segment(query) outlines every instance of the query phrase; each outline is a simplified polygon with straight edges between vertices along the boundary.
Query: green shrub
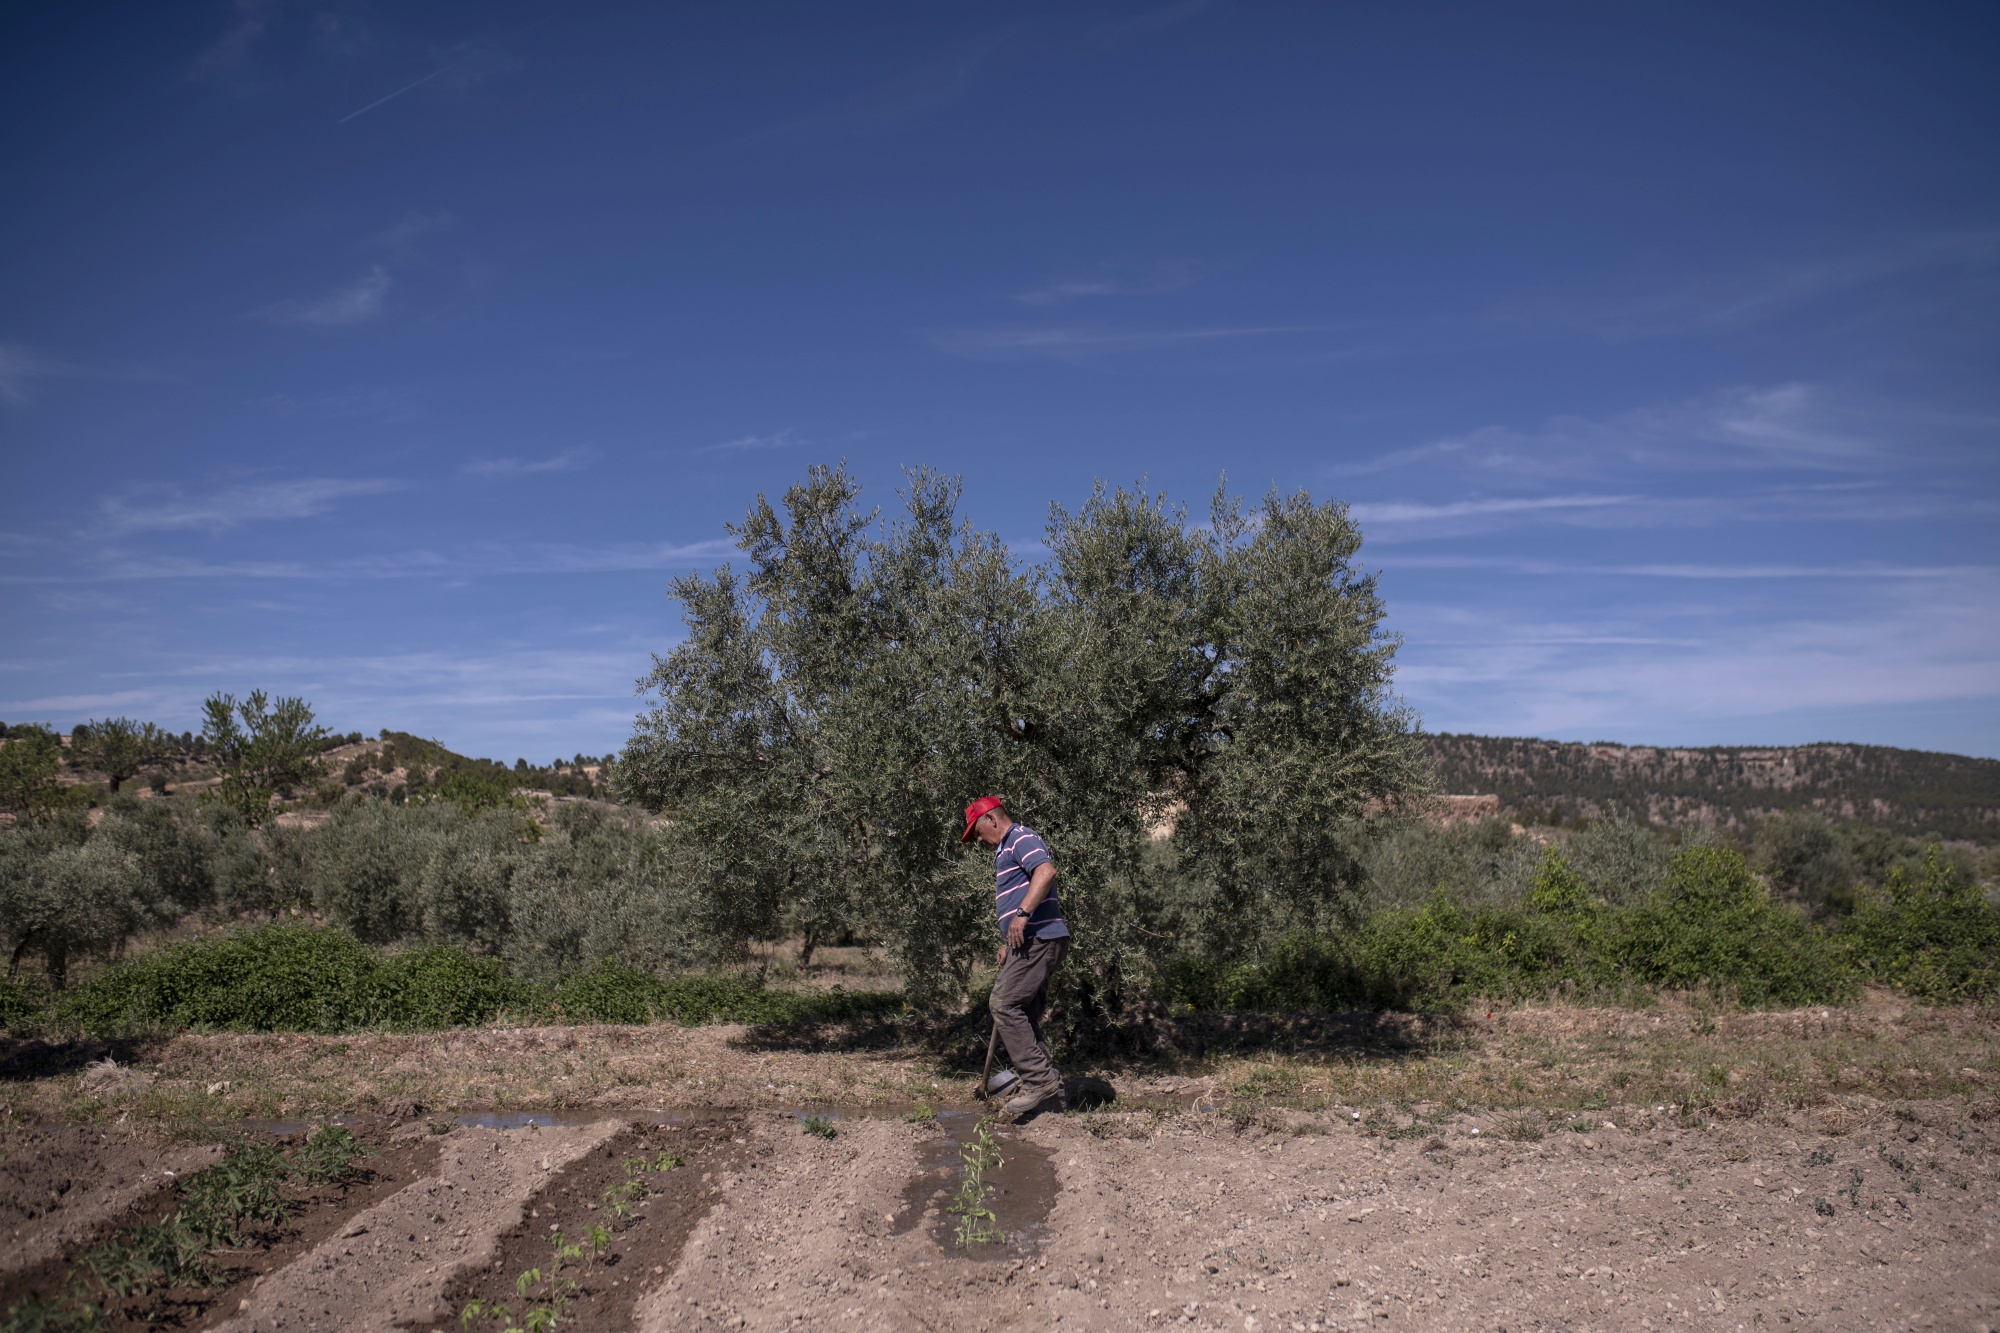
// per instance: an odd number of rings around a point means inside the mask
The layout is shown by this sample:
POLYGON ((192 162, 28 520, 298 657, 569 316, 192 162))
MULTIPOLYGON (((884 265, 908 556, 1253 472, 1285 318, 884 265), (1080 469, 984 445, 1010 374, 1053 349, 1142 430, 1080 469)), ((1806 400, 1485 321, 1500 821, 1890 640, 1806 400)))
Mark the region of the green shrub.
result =
POLYGON ((497 962, 444 946, 379 956, 342 931, 302 925, 276 925, 215 939, 170 946, 113 969, 63 1000, 55 1017, 99 1034, 167 1027, 335 1032, 370 1027, 427 1029, 489 1022, 505 1008, 533 1008, 536 993, 508 979, 497 962))
POLYGON ((1623 915, 1616 950, 1630 974, 1651 984, 1680 989, 1710 984, 1748 1005, 1791 1005, 1836 1000, 1854 993, 1855 979, 1838 944, 1794 909, 1776 903, 1734 850, 1696 846, 1674 857, 1666 887, 1623 915))
POLYGON ((474 957, 461 948, 442 946, 391 954, 377 961, 362 991, 359 1025, 425 1029, 478 1025, 492 1021, 503 1009, 530 1010, 539 1002, 534 990, 508 978, 498 960, 474 957))
POLYGON ((373 955, 345 931, 299 925, 276 925, 219 938, 165 947, 112 969, 58 1003, 56 1016, 94 1033, 107 1034, 158 1027, 208 1027, 237 1030, 341 1031, 365 1021, 369 988, 377 964, 373 955))
POLYGON ((8 979, 0 978, 0 1030, 10 1030, 33 1014, 37 1007, 20 986, 8 979))
POLYGON ((1954 1002, 1985 997, 2000 989, 2000 910, 1985 899, 1978 886, 1947 862, 1934 844, 1925 851, 1921 872, 1914 880, 1900 867, 1893 868, 1883 889, 1864 891, 1847 925, 1846 938, 1857 965, 1868 975, 1931 1002, 1954 1002))

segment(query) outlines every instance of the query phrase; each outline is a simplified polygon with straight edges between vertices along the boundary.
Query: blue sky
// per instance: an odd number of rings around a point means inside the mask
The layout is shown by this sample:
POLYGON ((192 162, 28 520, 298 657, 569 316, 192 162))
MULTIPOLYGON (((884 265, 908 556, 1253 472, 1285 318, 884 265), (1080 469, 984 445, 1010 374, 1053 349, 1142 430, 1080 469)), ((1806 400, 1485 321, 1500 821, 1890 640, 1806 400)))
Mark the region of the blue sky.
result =
POLYGON ((1404 646, 1398 687, 1432 729, 1653 743, 1785 743, 1837 738, 2000 756, 2000 90, 1996 11, 1982 6, 1247 5, 378 5, 239 2, 9 5, 0 21, 0 720, 72 722, 119 712, 190 728, 210 690, 302 692, 337 729, 407 728, 500 759, 610 750, 629 732, 635 679, 680 633, 667 579, 728 557, 723 525, 818 462, 845 459, 882 502, 912 463, 962 472, 972 519, 1024 548, 1101 476, 1203 503, 1223 473, 1243 493, 1299 488, 1352 503, 1404 646))

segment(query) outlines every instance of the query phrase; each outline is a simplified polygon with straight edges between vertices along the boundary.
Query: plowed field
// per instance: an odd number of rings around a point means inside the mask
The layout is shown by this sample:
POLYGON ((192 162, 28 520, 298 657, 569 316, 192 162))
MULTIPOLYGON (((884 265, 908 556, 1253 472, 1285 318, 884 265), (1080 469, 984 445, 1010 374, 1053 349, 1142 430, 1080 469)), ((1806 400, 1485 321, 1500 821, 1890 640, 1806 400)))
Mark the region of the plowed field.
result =
MULTIPOLYGON (((1378 1058, 1420 1063, 1489 1056, 1580 1083, 1570 1105, 1533 1095, 1506 1105, 1436 1096, 1338 1100, 1337 1073, 1309 1049, 1102 1071, 1120 1094, 1110 1106, 1001 1129, 992 1201, 1004 1239, 967 1250, 953 1244, 949 1211, 978 1112, 958 1078, 911 1050, 772 1052, 759 1033, 646 1029, 648 1050, 724 1051, 673 1080, 614 1084, 653 1103, 486 1115, 440 1101, 357 1113, 376 1180, 316 1199, 265 1252, 235 1255, 228 1287, 161 1306, 167 1326, 258 1330, 456 1328, 469 1301, 504 1302, 515 1318, 560 1294, 564 1328, 657 1330, 1396 1329, 1991 1329, 2000 1314, 2000 1105, 1986 1089, 1995 1063, 1992 1014, 1816 1016, 1823 1030, 1791 1038, 1799 1063, 1859 1070, 1900 1029, 1903 1080, 1961 1061, 1922 1096, 1800 1091, 1749 1065, 1709 1064, 1718 1096, 1665 1104, 1608 1095, 1585 1078, 1607 1034, 1627 1033, 1627 1069, 1668 1049, 1627 1031, 1629 1015, 1542 1014, 1532 1060, 1497 1032, 1378 1058), (825 1074, 843 1061, 880 1100, 780 1105, 782 1085, 825 1074), (602 1226, 579 1257, 554 1254, 602 1226), (524 1299, 516 1279, 541 1268, 524 1299)), ((56 1280, 64 1259, 110 1224, 160 1207, 173 1176, 213 1158, 215 1147, 176 1142, 154 1102, 99 1107, 93 1124, 72 1100, 68 1127, 9 1126, 0 1177, 15 1243, 2 1272, 11 1300, 56 1280)), ((1760 1016, 1736 1033, 1698 1019, 1697 1045, 1726 1061, 1783 1036, 1783 1017, 1760 1016)), ((317 1039, 297 1070, 310 1081, 327 1045, 317 1039)), ((296 1132, 239 1123, 214 1133, 296 1132)), ((167 1082, 186 1051, 157 1059, 167 1082)))

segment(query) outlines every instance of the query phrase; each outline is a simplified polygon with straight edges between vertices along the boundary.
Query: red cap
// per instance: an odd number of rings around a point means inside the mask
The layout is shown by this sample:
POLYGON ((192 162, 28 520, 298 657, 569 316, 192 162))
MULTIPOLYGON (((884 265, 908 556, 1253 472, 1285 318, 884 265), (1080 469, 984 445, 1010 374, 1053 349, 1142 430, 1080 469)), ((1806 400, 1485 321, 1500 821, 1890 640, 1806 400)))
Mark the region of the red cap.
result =
POLYGON ((1002 807, 1003 803, 999 796, 985 796, 975 800, 965 808, 966 825, 960 839, 962 843, 971 839, 974 826, 980 817, 993 810, 1002 807))

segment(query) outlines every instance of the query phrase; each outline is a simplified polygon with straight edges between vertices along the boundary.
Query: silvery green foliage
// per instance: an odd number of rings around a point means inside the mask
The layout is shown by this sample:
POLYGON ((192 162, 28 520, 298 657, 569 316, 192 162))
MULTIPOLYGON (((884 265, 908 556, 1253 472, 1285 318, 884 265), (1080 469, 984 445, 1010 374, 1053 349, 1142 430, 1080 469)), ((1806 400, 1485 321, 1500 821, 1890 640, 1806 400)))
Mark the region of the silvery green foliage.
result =
POLYGON ((657 832, 632 819, 594 807, 561 806, 545 836, 524 853, 510 883, 507 907, 509 929, 503 952, 516 976, 550 982, 606 957, 616 957, 630 965, 655 971, 706 961, 713 952, 699 921, 700 901, 690 892, 688 866, 657 832))
POLYGON ((215 836, 192 813, 185 802, 161 800, 140 801, 125 795, 114 799, 93 837, 109 840, 138 859, 141 869, 144 895, 165 921, 209 907, 214 901, 215 836))
POLYGON ((1370 910, 1416 908, 1442 891, 1463 903, 1517 903, 1523 900, 1543 858, 1543 848, 1535 840, 1513 836, 1506 821, 1496 820, 1439 827, 1421 818, 1370 819, 1352 826, 1356 879, 1360 895, 1370 910))
POLYGON ((63 988, 71 962, 88 955, 109 953, 119 948, 130 935, 155 919, 154 907, 142 897, 143 879, 139 859, 107 837, 79 841, 52 836, 45 830, 16 828, 0 831, 0 925, 10 954, 10 970, 29 954, 42 958, 53 986, 63 988))
POLYGON ((1272 495, 1253 515, 1219 493, 1201 526, 1159 497, 1101 487, 1079 512, 1052 511, 1045 563, 1022 569, 999 541, 958 519, 959 483, 928 471, 911 473, 901 515, 880 525, 843 469, 816 468, 775 507, 761 499, 734 531, 748 567, 677 580, 689 635, 640 685, 655 696, 620 759, 618 785, 625 798, 670 816, 668 836, 701 900, 700 926, 722 940, 855 929, 891 946, 919 1004, 949 1000, 992 946, 989 865, 957 842, 963 803, 991 791, 1052 841, 1090 984, 1111 997, 1134 965, 1174 943, 1162 931, 1261 932, 1267 917, 1317 921, 1335 897, 1347 862, 1342 829, 1368 805, 1419 790, 1425 780, 1410 718, 1387 691, 1393 650, 1372 579, 1351 566, 1360 538, 1343 507, 1272 495), (1145 822, 1171 806, 1181 809, 1174 844, 1196 892, 1167 896, 1139 867, 1145 822))
POLYGON ((510 935, 512 883, 522 860, 521 820, 510 812, 488 811, 476 816, 446 820, 418 877, 415 894, 415 931, 434 943, 462 943, 482 953, 499 953, 510 935))
POLYGON ((1820 915, 1834 909, 1844 912, 1852 907, 1855 885, 1861 877, 1861 864, 1847 843, 1816 811, 1792 811, 1766 820, 1756 831, 1753 864, 1780 894, 1820 915))
POLYGON ((397 807, 374 801, 350 801, 337 807, 328 821, 304 840, 304 881, 314 907, 367 942, 384 943, 415 935, 421 930, 420 879, 456 814, 445 807, 397 807))
POLYGON ((1570 838, 1563 849, 1567 863, 1591 888, 1598 898, 1609 905, 1619 906, 1632 904, 1663 888, 1667 883, 1674 847, 1642 825, 1622 820, 1605 820, 1593 822, 1570 838))

